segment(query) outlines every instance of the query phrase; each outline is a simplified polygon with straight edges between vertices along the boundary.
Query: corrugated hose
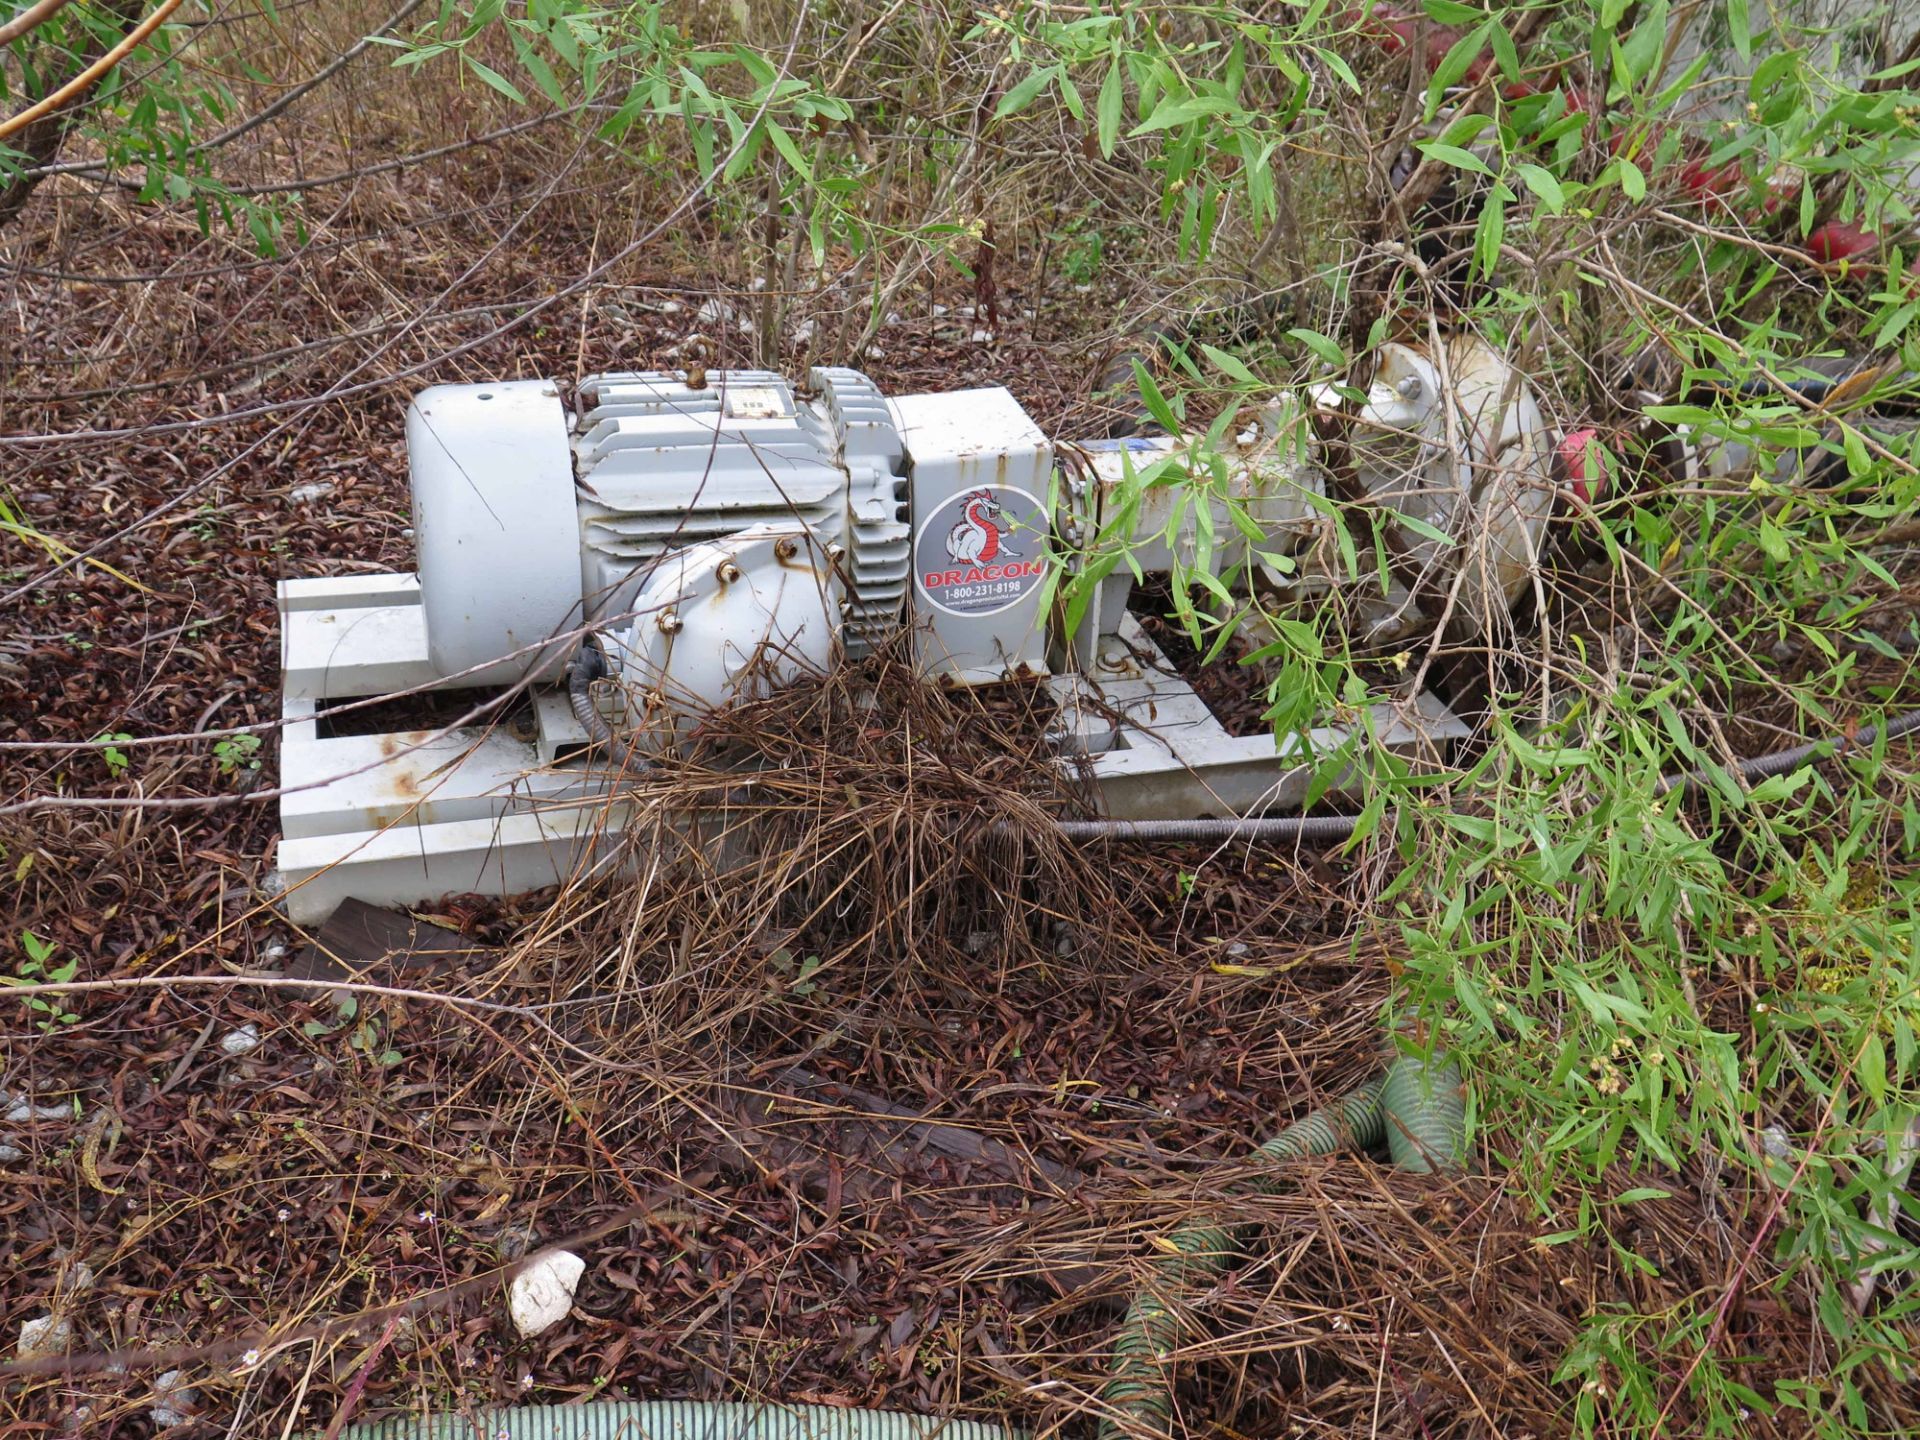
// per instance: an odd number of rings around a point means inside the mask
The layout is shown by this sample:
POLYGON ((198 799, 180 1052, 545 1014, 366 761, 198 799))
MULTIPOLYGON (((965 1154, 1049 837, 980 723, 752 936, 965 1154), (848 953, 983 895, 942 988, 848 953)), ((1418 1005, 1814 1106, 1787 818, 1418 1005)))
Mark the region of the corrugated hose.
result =
POLYGON ((570 707, 574 716, 596 746, 610 750, 614 747, 615 739, 610 725, 595 704, 591 694, 591 684, 609 673, 605 654, 595 636, 588 635, 583 638, 567 671, 567 688, 570 707))
MULTIPOLYGON (((1254 1152, 1267 1168, 1239 1188, 1242 1194, 1274 1193, 1284 1182, 1287 1161, 1351 1150, 1375 1150, 1385 1143, 1396 1165, 1413 1172, 1459 1168, 1465 1157, 1465 1100, 1458 1068, 1450 1058, 1398 1056, 1386 1072, 1289 1126, 1254 1152)), ((1105 1407, 1096 1440, 1113 1440, 1133 1430, 1169 1434, 1174 1410, 1166 1357, 1178 1348, 1180 1321, 1173 1303, 1181 1294, 1220 1274, 1241 1251, 1237 1230, 1212 1219, 1182 1225, 1164 1237, 1153 1283, 1133 1300, 1113 1345, 1112 1376, 1099 1395, 1105 1407)))
POLYGON ((340 1440, 1022 1440, 1021 1432, 970 1420, 948 1420, 899 1412, 812 1405, 781 1406, 728 1402, 604 1400, 580 1405, 530 1405, 482 1411, 473 1415, 403 1416, 346 1426, 340 1440))

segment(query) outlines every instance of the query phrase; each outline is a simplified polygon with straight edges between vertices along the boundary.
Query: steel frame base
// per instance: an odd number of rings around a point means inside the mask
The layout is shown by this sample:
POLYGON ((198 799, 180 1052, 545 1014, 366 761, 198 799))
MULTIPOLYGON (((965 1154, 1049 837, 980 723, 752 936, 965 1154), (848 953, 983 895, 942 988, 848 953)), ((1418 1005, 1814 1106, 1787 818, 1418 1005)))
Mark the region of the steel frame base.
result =
MULTIPOLYGON (((589 867, 610 863, 641 799, 613 770, 570 756, 587 741, 562 696, 537 692, 531 731, 516 734, 501 724, 322 738, 318 721, 324 704, 435 685, 417 579, 403 574, 283 581, 279 588, 284 686, 281 761, 281 838, 276 859, 287 915, 299 924, 318 924, 348 897, 380 905, 413 905, 452 893, 512 894, 554 884, 589 867)), ((1130 615, 1122 615, 1115 633, 1102 639, 1094 675, 1056 675, 1050 682, 1059 711, 1050 736, 1064 764, 1090 776, 1115 818, 1192 818, 1284 809, 1302 801, 1312 768, 1298 739, 1230 735, 1130 615)), ((1373 719, 1382 742, 1402 754, 1428 750, 1467 731, 1436 698, 1423 695, 1411 716, 1381 710, 1373 719)), ((1323 752, 1348 738, 1343 726, 1313 731, 1311 750, 1323 752)))
MULTIPOLYGON (((1121 612, 1115 630, 1098 641, 1093 675, 1057 675, 1050 681, 1059 711, 1054 744, 1065 753, 1081 755, 1082 772, 1098 786, 1106 815, 1119 819, 1221 818, 1295 808, 1306 798, 1314 767, 1313 756, 1330 753, 1352 737, 1351 725, 1314 728, 1304 746, 1299 735, 1236 736, 1228 732, 1130 612, 1121 612)), ((1470 731, 1439 699, 1428 691, 1415 698, 1411 711, 1388 705, 1375 706, 1370 717, 1378 742, 1395 754, 1435 756, 1441 744, 1464 737, 1470 731)))

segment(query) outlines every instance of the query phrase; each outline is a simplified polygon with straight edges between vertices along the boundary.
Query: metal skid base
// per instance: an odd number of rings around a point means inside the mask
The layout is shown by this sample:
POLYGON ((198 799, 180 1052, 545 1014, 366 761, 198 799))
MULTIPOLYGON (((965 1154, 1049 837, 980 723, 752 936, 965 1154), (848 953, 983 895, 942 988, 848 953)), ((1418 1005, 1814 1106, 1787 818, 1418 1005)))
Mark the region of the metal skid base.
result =
POLYGON ((283 581, 279 587, 284 685, 281 763, 281 837, 277 860, 288 917, 301 924, 318 923, 346 898, 398 906, 465 892, 509 894, 548 886, 611 852, 629 807, 609 800, 611 776, 582 762, 557 759, 585 746, 586 738, 561 695, 537 695, 533 733, 515 733, 502 724, 360 735, 320 736, 320 715, 325 702, 374 697, 433 684, 418 582, 410 575, 283 581))
MULTIPOLYGON (((516 731, 504 724, 321 737, 321 713, 326 704, 434 686, 417 579, 405 574, 283 581, 279 588, 284 682, 279 872, 287 914, 299 924, 318 924, 348 897, 383 905, 415 904, 455 893, 509 894, 540 888, 610 859, 634 808, 613 772, 574 756, 587 742, 561 693, 536 692, 532 724, 516 731)), ((1051 683, 1059 711, 1050 735, 1066 764, 1096 780, 1110 816, 1133 819, 1221 816, 1288 807, 1303 800, 1312 768, 1297 738, 1231 736, 1130 615, 1121 616, 1115 633, 1102 639, 1095 674, 1055 676, 1051 683)), ((1462 736, 1467 730, 1436 698, 1423 695, 1412 718, 1381 710, 1374 722, 1383 744, 1405 754, 1462 736)), ((1311 735, 1312 751, 1323 753, 1347 739, 1347 730, 1331 726, 1311 735)))
MULTIPOLYGON (((1078 755, 1083 773, 1098 785, 1106 815, 1118 819, 1219 818, 1293 808, 1304 802, 1314 769, 1313 757, 1331 752, 1351 738, 1350 726, 1315 728, 1304 747, 1299 736, 1236 736, 1228 732, 1129 611, 1121 613, 1114 632, 1099 639, 1093 675, 1056 675, 1051 682, 1059 712, 1053 737, 1063 756, 1078 755)), ((1469 729, 1431 692, 1418 696, 1410 716, 1397 707, 1377 706, 1371 717, 1378 742, 1399 755, 1431 753, 1440 743, 1464 737, 1469 729)))

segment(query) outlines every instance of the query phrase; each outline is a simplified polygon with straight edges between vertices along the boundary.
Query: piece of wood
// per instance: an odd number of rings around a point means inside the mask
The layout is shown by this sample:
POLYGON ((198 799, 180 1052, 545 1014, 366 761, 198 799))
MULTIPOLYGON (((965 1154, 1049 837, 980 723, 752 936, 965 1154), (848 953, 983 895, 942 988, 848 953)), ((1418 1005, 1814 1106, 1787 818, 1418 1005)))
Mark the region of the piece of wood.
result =
POLYGON ((451 968, 492 947, 477 944, 455 931, 401 912, 376 907, 354 899, 344 900, 287 969, 289 977, 344 981, 377 969, 434 971, 451 968))
POLYGON ((955 1158, 980 1163, 1015 1183, 1030 1183, 1035 1174, 1043 1176, 1062 1192, 1070 1192, 1087 1178, 1082 1172, 980 1135, 965 1127, 927 1119, 924 1114, 873 1093, 821 1077, 800 1067, 789 1067, 778 1076, 779 1083, 797 1096, 816 1099, 857 1113, 836 1117, 844 1121, 866 1125, 878 1131, 892 1130, 896 1138, 887 1144, 890 1149, 903 1142, 939 1151, 955 1158))

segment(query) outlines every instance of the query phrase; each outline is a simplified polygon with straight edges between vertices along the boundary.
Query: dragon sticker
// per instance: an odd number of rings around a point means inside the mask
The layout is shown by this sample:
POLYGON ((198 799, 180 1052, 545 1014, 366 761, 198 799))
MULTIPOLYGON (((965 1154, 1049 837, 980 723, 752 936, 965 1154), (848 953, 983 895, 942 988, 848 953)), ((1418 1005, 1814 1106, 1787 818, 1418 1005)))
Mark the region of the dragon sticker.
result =
POLYGON ((960 616, 990 615, 1013 606, 1038 586, 1043 576, 1044 506, 1029 493, 1011 486, 987 486, 954 495, 934 510, 920 528, 914 551, 916 587, 937 609, 960 616))

